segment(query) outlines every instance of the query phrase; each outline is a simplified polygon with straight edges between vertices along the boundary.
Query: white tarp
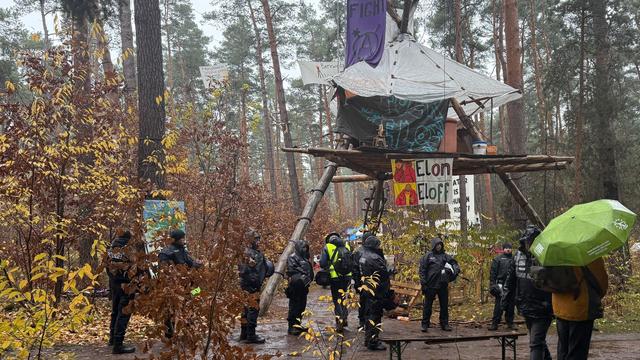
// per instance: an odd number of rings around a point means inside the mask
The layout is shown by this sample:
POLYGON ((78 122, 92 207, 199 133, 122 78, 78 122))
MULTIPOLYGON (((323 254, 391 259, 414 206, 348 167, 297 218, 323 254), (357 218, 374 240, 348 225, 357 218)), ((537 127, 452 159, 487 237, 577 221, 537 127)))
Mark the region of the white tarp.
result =
MULTIPOLYGON (((380 63, 374 68, 365 62, 360 62, 351 66, 332 78, 337 85, 357 95, 365 97, 378 96, 394 96, 401 99, 427 103, 454 97, 463 104, 466 114, 473 114, 480 106, 473 99, 480 101, 488 110, 491 106, 491 99, 493 99, 493 108, 522 97, 519 91, 503 83, 447 58, 441 54, 420 44, 410 34, 400 34, 395 41, 387 44, 380 63)), ((457 117, 450 109, 449 116, 457 117)))
POLYGON ((303 82, 304 85, 311 84, 316 84, 329 85, 328 79, 339 73, 339 65, 338 61, 326 62, 298 61, 303 82))

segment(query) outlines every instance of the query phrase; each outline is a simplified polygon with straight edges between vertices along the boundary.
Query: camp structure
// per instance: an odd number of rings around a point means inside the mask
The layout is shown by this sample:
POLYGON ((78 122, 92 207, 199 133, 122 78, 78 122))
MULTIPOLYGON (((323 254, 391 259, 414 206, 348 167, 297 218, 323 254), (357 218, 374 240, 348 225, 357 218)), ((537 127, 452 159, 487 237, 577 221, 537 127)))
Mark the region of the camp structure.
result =
MULTIPOLYGON (((520 91, 454 61, 420 44, 406 31, 410 16, 400 17, 388 8, 385 50, 375 67, 365 61, 357 62, 332 78, 338 100, 338 115, 334 129, 343 136, 335 148, 283 148, 282 151, 306 154, 327 159, 323 174, 311 192, 288 243, 277 263, 274 276, 270 278, 261 296, 260 313, 266 312, 285 271, 287 257, 293 252, 293 242, 305 236, 319 203, 331 182, 376 181, 372 194, 366 201, 365 221, 379 219, 384 210, 384 182, 392 178, 392 160, 415 159, 452 159, 453 175, 496 173, 533 224, 545 227, 541 219, 511 178, 511 173, 564 169, 573 161, 573 157, 559 156, 515 154, 473 154, 472 144, 485 141, 485 137, 472 120, 471 115, 503 105, 522 96, 520 91), (350 168, 360 175, 335 176, 338 167, 350 168)), ((410 15, 417 1, 406 0, 404 12, 410 15)))

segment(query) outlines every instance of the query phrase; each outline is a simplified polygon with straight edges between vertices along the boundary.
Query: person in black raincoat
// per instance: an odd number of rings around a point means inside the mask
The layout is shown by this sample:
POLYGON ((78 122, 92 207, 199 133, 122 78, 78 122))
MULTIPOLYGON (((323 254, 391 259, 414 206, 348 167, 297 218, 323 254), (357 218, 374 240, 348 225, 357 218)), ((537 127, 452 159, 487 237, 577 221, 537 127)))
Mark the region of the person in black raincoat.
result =
MULTIPOLYGON (((197 268, 201 267, 201 264, 193 260, 186 247, 185 239, 186 233, 179 229, 171 231, 170 236, 172 240, 172 243, 162 249, 159 254, 158 258, 160 265, 183 265, 189 268, 197 268)), ((166 330, 164 335, 168 338, 172 338, 175 330, 173 315, 170 311, 165 321, 166 330)))
MULTIPOLYGON (((360 289, 362 286, 361 275, 359 267, 359 261, 361 256, 364 251, 364 245, 362 245, 352 253, 353 259, 353 263, 357 265, 354 268, 352 273, 354 282, 354 287, 356 292, 359 296, 359 307, 358 311, 359 327, 364 329, 365 325, 365 297, 362 296, 360 289)), ((363 233, 362 240, 363 244, 369 236, 373 236, 374 234, 368 231, 363 233)))
POLYGON ((419 272, 422 290, 424 298, 422 324, 422 331, 426 333, 431 325, 430 319, 432 312, 432 306, 436 296, 438 297, 440 308, 440 325, 443 330, 448 331, 452 330, 448 323, 449 319, 448 312, 448 284, 455 279, 460 272, 459 266, 456 260, 450 255, 445 252, 443 240, 439 237, 431 240, 431 251, 426 254, 421 258, 419 272))
POLYGON ((297 336, 309 329, 301 326, 302 315, 306 307, 308 291, 314 277, 313 269, 310 260, 309 246, 306 240, 297 240, 294 246, 294 253, 290 255, 287 260, 287 269, 286 273, 289 278, 288 286, 286 290, 286 294, 289 299, 288 326, 288 334, 297 336))
POLYGON ((245 249, 244 258, 244 262, 239 265, 239 269, 240 285, 243 290, 248 293, 247 302, 244 307, 241 320, 241 328, 240 341, 253 344, 261 344, 265 342, 265 339, 256 334, 257 321, 259 313, 258 305, 259 303, 259 296, 264 278, 271 276, 274 271, 274 266, 264 255, 258 248, 261 237, 257 231, 250 229, 245 235, 251 244, 245 249))
POLYGON ((537 227, 529 226, 520 239, 520 246, 514 257, 514 261, 508 272, 503 291, 503 299, 513 295, 519 314, 524 317, 529 334, 530 360, 552 360, 546 341, 546 335, 553 319, 552 294, 537 288, 530 274, 531 267, 539 265, 529 250, 535 238, 541 233, 537 227))
POLYGON ((505 319, 509 329, 515 329, 514 322, 514 314, 515 306, 514 299, 515 293, 510 293, 509 296, 504 298, 505 303, 503 304, 502 295, 507 275, 513 264, 512 246, 509 242, 502 245, 503 253, 495 257, 492 262, 490 273, 490 292, 495 298, 495 305, 491 324, 488 330, 497 331, 503 313, 505 313, 505 319))
POLYGON ((129 242, 132 236, 130 231, 123 231, 112 243, 107 253, 109 264, 107 268, 107 272, 109 279, 109 284, 112 301, 112 306, 109 341, 109 345, 113 347, 112 352, 115 354, 134 353, 136 347, 127 346, 123 345, 124 338, 131 314, 123 310, 134 297, 133 293, 130 294, 126 293, 122 286, 131 282, 128 275, 128 266, 130 262, 124 253, 124 248, 129 242))
POLYGON ((371 235, 364 241, 363 248, 358 265, 362 276, 365 280, 365 286, 374 291, 373 295, 368 291, 361 291, 361 295, 365 300, 365 345, 370 351, 385 350, 386 348, 378 339, 382 319, 383 311, 390 296, 390 275, 384 255, 380 246, 380 240, 375 236, 371 235))

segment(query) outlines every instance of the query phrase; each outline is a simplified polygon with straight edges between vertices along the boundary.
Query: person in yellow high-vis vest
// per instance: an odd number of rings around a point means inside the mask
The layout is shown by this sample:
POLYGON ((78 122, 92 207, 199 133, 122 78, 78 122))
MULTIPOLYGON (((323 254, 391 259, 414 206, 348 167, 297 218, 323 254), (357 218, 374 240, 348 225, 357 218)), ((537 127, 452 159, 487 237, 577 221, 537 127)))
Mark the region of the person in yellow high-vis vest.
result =
POLYGON ((351 283, 352 275, 351 271, 345 272, 343 268, 341 272, 337 264, 339 262, 347 260, 351 261, 351 258, 347 259, 341 259, 338 255, 340 247, 344 247, 350 252, 352 247, 341 238, 339 234, 335 233, 331 233, 325 237, 325 241, 326 245, 323 249, 320 259, 320 266, 324 269, 328 270, 330 274, 330 285, 332 298, 334 305, 334 313, 336 317, 336 328, 338 332, 342 332, 344 328, 348 326, 348 309, 344 304, 345 296, 351 283))

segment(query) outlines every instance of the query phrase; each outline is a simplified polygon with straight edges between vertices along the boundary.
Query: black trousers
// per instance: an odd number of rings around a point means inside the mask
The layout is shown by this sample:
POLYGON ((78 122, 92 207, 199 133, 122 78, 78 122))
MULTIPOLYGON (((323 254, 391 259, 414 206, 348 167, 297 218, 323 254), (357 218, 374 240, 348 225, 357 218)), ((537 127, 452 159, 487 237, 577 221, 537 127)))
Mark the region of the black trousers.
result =
POLYGON ((338 303, 338 300, 344 300, 344 295, 346 293, 351 282, 351 277, 338 277, 330 279, 330 285, 332 298, 334 306, 334 312, 335 316, 345 322, 347 321, 348 314, 348 310, 346 306, 342 303, 338 303))
POLYGON ((428 288, 423 292, 424 298, 423 309, 422 326, 427 327, 431 324, 430 320, 432 313, 432 307, 436 296, 438 297, 440 308, 440 314, 439 316, 440 326, 448 325, 449 316, 448 311, 448 285, 438 289, 434 289, 428 288))
POLYGON ((497 325, 501 322, 502 314, 505 313, 505 320, 507 324, 513 324, 514 319, 515 305, 514 296, 509 296, 505 301, 506 303, 504 312, 502 309, 502 298, 498 295, 495 299, 495 303, 492 320, 492 325, 497 325))
POLYGON ((364 292, 360 292, 359 295, 359 307, 358 312, 359 326, 365 326, 366 318, 366 296, 364 292))
POLYGON ((300 325, 303 313, 306 308, 308 292, 309 292, 308 287, 304 286, 294 286, 290 285, 287 292, 289 296, 289 305, 288 318, 287 318, 289 326, 300 325))
POLYGON ((378 338, 382 321, 383 309, 383 301, 374 297, 371 294, 363 292, 362 296, 365 300, 365 346, 373 346, 378 342, 378 338))
POLYGON ((114 344, 121 344, 124 339, 126 331, 131 315, 130 313, 126 313, 123 309, 129 304, 129 301, 135 296, 132 294, 126 294, 122 288, 122 284, 118 283, 112 282, 110 284, 110 289, 112 297, 112 305, 110 329, 110 338, 114 340, 114 344))
POLYGON ((525 321, 529 334, 530 360, 551 360, 552 358, 546 342, 546 336, 552 321, 552 318, 535 318, 525 317, 525 321))
POLYGON ((558 349, 557 360, 583 360, 588 358, 589 349, 590 345, 594 322, 594 320, 580 321, 571 321, 563 320, 558 318, 557 321, 558 343, 558 349))

